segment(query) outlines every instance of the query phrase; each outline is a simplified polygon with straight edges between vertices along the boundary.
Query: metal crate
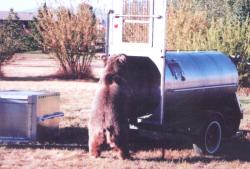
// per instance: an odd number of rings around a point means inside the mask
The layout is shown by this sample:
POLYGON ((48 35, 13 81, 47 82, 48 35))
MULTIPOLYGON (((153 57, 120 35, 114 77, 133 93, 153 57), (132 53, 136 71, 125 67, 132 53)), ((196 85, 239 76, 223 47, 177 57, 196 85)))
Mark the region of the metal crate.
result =
POLYGON ((35 91, 0 91, 0 142, 25 142, 34 141, 50 136, 54 136, 58 132, 59 124, 59 117, 65 116, 60 110, 60 94, 57 92, 35 91))

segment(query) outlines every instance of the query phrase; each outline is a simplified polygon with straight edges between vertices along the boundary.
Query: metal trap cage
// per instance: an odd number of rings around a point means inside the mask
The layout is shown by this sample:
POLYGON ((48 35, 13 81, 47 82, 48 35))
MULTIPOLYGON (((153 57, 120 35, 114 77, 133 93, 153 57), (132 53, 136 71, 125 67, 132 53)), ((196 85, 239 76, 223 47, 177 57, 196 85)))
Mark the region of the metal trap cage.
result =
MULTIPOLYGON (((166 0, 112 0, 112 9, 108 12, 107 23, 106 46, 106 55, 118 54, 122 53, 129 56, 140 57, 143 59, 140 61, 150 64, 154 67, 156 67, 160 75, 159 78, 160 84, 157 86, 160 90, 159 98, 160 102, 158 106, 153 111, 155 115, 156 119, 154 121, 158 124, 163 124, 163 115, 164 91, 164 87, 165 47, 165 30, 166 26, 165 22, 166 8, 166 0), (150 58, 151 62, 147 61, 142 57, 146 58, 150 58)), ((132 59, 131 58, 132 62, 137 62, 136 59, 132 59)), ((140 68, 143 70, 147 70, 147 68, 140 68)), ((142 65, 145 63, 141 63, 141 67, 142 65)))
POLYGON ((177 133, 177 132, 196 136, 202 141, 196 144, 209 154, 213 154, 218 151, 221 144, 222 132, 230 138, 239 128, 240 120, 243 116, 237 97, 236 92, 238 85, 238 76, 236 67, 226 55, 220 52, 214 51, 165 51, 166 10, 166 0, 113 0, 112 7, 108 14, 107 22, 106 51, 107 55, 119 54, 123 54, 127 55, 128 74, 131 79, 130 85, 135 92, 131 102, 134 103, 132 114, 136 114, 136 120, 132 118, 132 123, 140 129, 162 132, 177 133), (213 141, 214 145, 206 144, 213 141), (222 130, 223 126, 225 130, 222 130))
POLYGON ((147 56, 147 57, 159 55, 164 56, 165 42, 165 24, 166 4, 166 0, 159 1, 155 0, 122 0, 116 1, 112 0, 112 9, 109 13, 107 20, 108 20, 108 31, 106 39, 107 39, 107 45, 106 52, 109 54, 125 53, 125 54, 133 56, 147 56))

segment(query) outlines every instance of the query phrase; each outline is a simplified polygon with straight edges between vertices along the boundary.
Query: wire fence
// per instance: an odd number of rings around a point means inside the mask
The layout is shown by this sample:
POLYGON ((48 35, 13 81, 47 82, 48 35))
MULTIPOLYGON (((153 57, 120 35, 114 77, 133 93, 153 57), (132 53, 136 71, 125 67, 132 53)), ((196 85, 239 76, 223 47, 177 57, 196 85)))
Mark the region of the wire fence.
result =
POLYGON ((150 17, 146 17, 150 15, 152 9, 151 8, 151 0, 123 0, 123 25, 122 40, 123 42, 132 43, 148 43, 150 39, 150 17))

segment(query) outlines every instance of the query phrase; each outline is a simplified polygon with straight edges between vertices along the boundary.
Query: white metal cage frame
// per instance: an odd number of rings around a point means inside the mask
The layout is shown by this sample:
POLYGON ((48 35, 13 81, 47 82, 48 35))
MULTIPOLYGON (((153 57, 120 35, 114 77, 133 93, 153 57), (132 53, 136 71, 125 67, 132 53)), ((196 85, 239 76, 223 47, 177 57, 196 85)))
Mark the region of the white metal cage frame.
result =
POLYGON ((108 19, 108 33, 107 38, 108 40, 106 49, 108 54, 113 54, 122 53, 133 56, 144 56, 148 57, 157 56, 164 56, 165 52, 165 38, 166 22, 165 24, 166 16, 166 0, 113 0, 112 5, 113 9, 109 12, 108 19))
POLYGON ((166 20, 166 16, 167 0, 112 0, 112 9, 109 10, 107 20, 106 48, 106 52, 107 56, 115 54, 125 54, 129 56, 137 56, 148 57, 154 62, 158 69, 161 75, 161 83, 159 87, 161 91, 161 100, 160 107, 156 109, 157 115, 159 120, 155 121, 158 124, 163 125, 164 120, 164 94, 165 72, 165 42, 166 20))

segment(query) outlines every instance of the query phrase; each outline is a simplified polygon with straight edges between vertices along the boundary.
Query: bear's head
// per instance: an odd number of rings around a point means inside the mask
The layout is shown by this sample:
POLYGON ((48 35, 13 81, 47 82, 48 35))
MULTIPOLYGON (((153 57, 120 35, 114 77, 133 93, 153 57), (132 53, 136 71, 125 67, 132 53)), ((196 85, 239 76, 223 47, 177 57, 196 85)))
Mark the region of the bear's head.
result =
POLYGON ((104 57, 103 59, 104 63, 104 67, 103 78, 106 84, 107 83, 112 83, 112 81, 118 77, 120 78, 124 77, 126 70, 126 64, 127 56, 123 54, 119 54, 121 55, 113 55, 108 57, 104 57))

